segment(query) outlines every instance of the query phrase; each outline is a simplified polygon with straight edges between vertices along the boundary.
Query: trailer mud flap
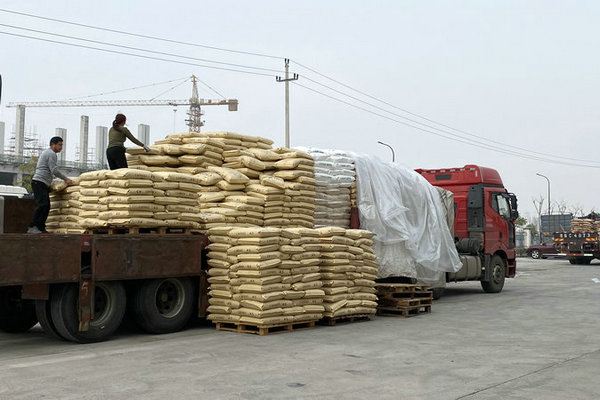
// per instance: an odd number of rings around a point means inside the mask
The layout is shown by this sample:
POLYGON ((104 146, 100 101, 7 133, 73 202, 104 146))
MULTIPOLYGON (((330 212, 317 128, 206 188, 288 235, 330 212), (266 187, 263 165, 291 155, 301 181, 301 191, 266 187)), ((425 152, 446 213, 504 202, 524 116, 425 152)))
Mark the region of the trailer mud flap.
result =
POLYGON ((79 288, 79 307, 78 311, 79 315, 79 331, 81 332, 89 330, 90 321, 93 317, 93 311, 94 303, 93 305, 94 295, 93 297, 94 289, 94 285, 91 276, 82 276, 80 281, 79 288))
POLYGON ((491 260, 492 256, 489 254, 484 254, 482 277, 481 281, 488 282, 492 279, 492 275, 491 260))

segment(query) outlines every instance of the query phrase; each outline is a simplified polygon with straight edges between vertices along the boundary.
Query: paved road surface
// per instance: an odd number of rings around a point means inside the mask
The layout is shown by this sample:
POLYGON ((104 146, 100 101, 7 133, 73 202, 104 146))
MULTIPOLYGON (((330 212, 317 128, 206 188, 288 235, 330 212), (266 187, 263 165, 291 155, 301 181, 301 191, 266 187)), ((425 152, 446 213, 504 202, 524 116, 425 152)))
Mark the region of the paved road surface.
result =
POLYGON ((215 331, 208 325, 198 324, 185 331, 174 334, 155 336, 123 330, 111 341, 88 345, 71 344, 47 338, 38 327, 23 335, 0 334, 0 399, 312 399, 558 399, 599 399, 600 395, 600 285, 593 278, 600 279, 600 263, 587 266, 571 265, 563 260, 543 260, 519 259, 518 277, 507 281, 503 292, 496 295, 483 293, 478 283, 451 284, 442 299, 434 303, 431 314, 406 319, 378 317, 371 321, 262 337, 251 335, 215 331))

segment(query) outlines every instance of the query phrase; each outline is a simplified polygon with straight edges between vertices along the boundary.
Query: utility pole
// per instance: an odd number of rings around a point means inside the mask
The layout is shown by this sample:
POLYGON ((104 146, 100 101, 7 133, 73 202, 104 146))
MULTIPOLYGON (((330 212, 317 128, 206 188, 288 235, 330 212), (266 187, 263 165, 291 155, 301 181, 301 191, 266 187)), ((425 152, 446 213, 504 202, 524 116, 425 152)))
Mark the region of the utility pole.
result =
POLYGON ((289 122, 289 81, 298 80, 299 76, 296 72, 291 79, 289 76, 289 59, 285 58, 285 78, 283 79, 277 75, 276 80, 278 82, 285 82, 285 147, 290 148, 289 122))

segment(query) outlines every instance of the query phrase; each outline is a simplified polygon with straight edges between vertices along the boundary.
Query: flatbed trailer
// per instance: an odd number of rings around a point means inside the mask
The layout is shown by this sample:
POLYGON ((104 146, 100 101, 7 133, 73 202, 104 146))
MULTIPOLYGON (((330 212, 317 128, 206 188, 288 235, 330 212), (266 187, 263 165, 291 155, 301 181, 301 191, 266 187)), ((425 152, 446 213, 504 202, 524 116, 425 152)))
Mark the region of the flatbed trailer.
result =
POLYGON ((132 318, 145 330, 152 333, 167 333, 182 329, 194 313, 198 316, 205 316, 207 305, 207 268, 204 251, 208 243, 206 235, 174 234, 123 234, 119 235, 97 234, 67 235, 2 233, 0 237, 0 329, 10 332, 26 331, 38 322, 52 336, 75 342, 92 342, 104 340, 111 336, 125 318, 132 318))
POLYGON ((572 264, 585 265, 589 265, 594 258, 600 259, 600 240, 598 232, 586 231, 567 231, 565 232, 554 232, 554 244, 560 255, 564 256, 572 264))

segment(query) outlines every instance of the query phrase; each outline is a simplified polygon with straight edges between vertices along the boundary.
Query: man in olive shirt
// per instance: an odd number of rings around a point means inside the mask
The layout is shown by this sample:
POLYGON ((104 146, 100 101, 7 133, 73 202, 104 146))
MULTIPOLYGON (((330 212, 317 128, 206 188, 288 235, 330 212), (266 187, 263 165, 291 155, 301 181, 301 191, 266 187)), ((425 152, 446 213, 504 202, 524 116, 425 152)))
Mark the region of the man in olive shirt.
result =
POLYGON ((109 141, 106 153, 109 166, 111 170, 128 167, 125 155, 125 150, 124 143, 127 138, 139 146, 143 147, 147 153, 150 149, 143 143, 134 137, 125 125, 126 119, 125 115, 121 114, 117 114, 113 122, 112 127, 109 131, 109 141))
POLYGON ((50 141, 50 148, 43 151, 39 157, 34 175, 31 182, 36 207, 27 233, 47 233, 45 224, 49 213, 50 208, 49 187, 54 176, 61 178, 70 186, 73 182, 58 169, 57 162, 57 153, 61 152, 63 147, 63 139, 59 137, 53 137, 50 141))

